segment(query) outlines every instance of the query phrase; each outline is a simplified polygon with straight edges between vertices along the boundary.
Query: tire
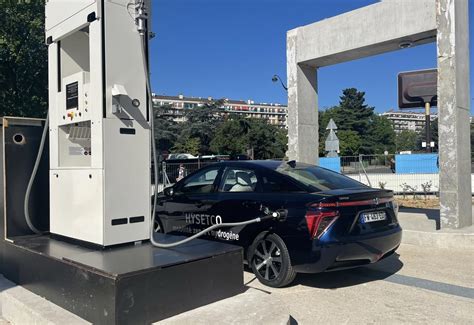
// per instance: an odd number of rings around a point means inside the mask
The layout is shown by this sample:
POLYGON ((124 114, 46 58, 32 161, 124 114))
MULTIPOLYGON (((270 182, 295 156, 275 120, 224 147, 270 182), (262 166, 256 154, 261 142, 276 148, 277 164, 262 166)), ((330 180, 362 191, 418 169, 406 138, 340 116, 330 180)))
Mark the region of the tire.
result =
POLYGON ((283 240, 276 234, 261 233, 261 234, 257 236, 249 250, 249 263, 253 272, 259 281, 264 285, 277 288, 286 286, 294 280, 296 273, 293 268, 288 250, 283 240))

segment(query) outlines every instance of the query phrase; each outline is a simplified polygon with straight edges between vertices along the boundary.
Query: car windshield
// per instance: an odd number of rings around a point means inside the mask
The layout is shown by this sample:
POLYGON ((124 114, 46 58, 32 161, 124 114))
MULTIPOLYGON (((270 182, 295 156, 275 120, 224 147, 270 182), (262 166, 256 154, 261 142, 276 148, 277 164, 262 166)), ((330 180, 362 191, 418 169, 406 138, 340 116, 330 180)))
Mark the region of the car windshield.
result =
POLYGON ((293 168, 285 164, 277 168, 276 171, 280 173, 288 176, 300 182, 309 187, 314 191, 322 191, 338 189, 357 188, 366 187, 365 185, 343 175, 315 166, 297 166, 293 168))

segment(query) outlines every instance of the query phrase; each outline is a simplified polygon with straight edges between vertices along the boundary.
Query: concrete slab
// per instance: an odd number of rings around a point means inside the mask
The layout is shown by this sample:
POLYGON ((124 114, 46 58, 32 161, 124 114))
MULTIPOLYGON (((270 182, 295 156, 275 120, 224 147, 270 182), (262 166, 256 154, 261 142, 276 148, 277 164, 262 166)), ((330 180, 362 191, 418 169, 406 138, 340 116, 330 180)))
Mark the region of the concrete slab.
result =
POLYGON ((474 251, 474 227, 472 226, 460 229, 453 229, 445 228, 440 230, 440 217, 439 210, 427 209, 405 209, 399 212, 398 218, 403 230, 402 243, 406 244, 445 249, 465 249, 469 251, 474 251))
POLYGON ((270 294, 264 289, 260 290, 252 288, 246 292, 237 296, 220 301, 162 321, 154 324, 175 325, 187 324, 192 325, 200 324, 204 325, 217 323, 224 324, 288 324, 290 320, 289 309, 282 299, 276 297, 270 294))
POLYGON ((13 324, 34 324, 83 325, 90 323, 61 308, 41 297, 36 295, 20 286, 17 286, 0 275, 0 317, 13 324))
POLYGON ((398 219, 400 224, 404 230, 430 231, 434 231, 440 228, 437 221, 439 221, 439 210, 435 210, 434 209, 435 214, 437 212, 437 218, 430 215, 431 211, 427 211, 428 209, 415 209, 404 209, 405 212, 399 212, 398 219))
POLYGON ((472 227, 471 227, 462 232, 446 231, 434 231, 430 232, 426 231, 408 230, 403 231, 402 243, 425 247, 429 247, 445 249, 463 249, 469 251, 474 251, 474 233, 472 227))
MULTIPOLYGON (((253 324, 257 323, 272 324, 288 324, 290 316, 287 306, 278 298, 271 296, 267 292, 257 289, 251 288, 244 293, 167 319, 155 324, 210 324, 219 322, 225 324, 253 324)), ((0 274, 0 325, 11 324, 15 325, 32 324, 83 325, 90 323, 21 287, 7 280, 0 274)))
MULTIPOLYGON (((286 288, 277 289, 264 286, 257 281, 252 273, 246 272, 244 277, 246 284, 252 288, 241 295, 218 302, 163 321, 159 324, 206 324, 210 323, 251 324, 257 323, 268 324, 288 323, 289 313, 300 324, 313 324, 317 323, 338 324, 344 323, 365 324, 371 323, 396 324, 401 323, 424 324, 430 323, 439 324, 451 323, 462 324, 472 324, 474 320, 472 312, 474 305, 474 250, 443 249, 402 244, 396 254, 374 265, 348 270, 318 274, 299 274, 292 285, 286 288)), ((8 305, 15 304, 16 319, 10 324, 85 324, 66 317, 61 313, 55 317, 38 315, 37 309, 52 308, 44 305, 44 299, 34 295, 4 279, 0 275, 0 310, 8 309, 10 317, 15 316, 8 305), (5 292, 8 292, 9 299, 5 299, 5 292)), ((0 325, 7 325, 3 319, 13 319, 0 315, 0 325)))
POLYGON ((282 289, 267 288, 256 281, 253 274, 245 272, 244 279, 252 287, 268 291, 271 295, 281 299, 288 305, 290 314, 300 324, 470 324, 474 323, 474 275, 472 271, 474 267, 474 252, 454 249, 449 250, 409 245, 401 245, 396 254, 372 266, 319 274, 298 274, 293 285, 282 289))
POLYGON ((432 0, 407 1, 403 0, 391 0, 377 3, 316 22, 296 29, 298 36, 297 62, 308 64, 314 67, 320 67, 396 50, 399 50, 399 43, 404 40, 412 41, 415 46, 435 41, 436 33, 436 2, 432 0))

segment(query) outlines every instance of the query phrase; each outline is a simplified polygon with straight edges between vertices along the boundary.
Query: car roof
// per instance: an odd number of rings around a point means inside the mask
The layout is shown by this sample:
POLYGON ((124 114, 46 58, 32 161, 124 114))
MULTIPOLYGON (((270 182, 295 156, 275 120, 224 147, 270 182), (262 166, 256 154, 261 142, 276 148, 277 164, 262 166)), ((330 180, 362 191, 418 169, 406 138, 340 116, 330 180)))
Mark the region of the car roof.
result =
MULTIPOLYGON (((286 161, 276 160, 248 160, 240 161, 242 160, 238 160, 234 161, 227 161, 219 163, 225 166, 254 166, 266 168, 270 169, 275 170, 281 166, 284 166, 291 162, 286 161)), ((295 167, 308 167, 313 166, 313 165, 302 163, 295 163, 295 167)))

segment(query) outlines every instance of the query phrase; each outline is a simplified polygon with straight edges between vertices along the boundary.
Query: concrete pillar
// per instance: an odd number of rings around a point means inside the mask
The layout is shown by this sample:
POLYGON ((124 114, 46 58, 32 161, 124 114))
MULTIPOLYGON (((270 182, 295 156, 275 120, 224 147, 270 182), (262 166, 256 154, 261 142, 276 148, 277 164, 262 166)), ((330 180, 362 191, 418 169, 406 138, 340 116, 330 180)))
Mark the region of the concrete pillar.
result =
POLYGON ((317 69, 303 64, 298 64, 296 55, 298 39, 298 34, 297 30, 288 31, 287 40, 287 70, 288 92, 288 150, 287 155, 290 160, 312 164, 318 164, 318 119, 317 86, 317 69))
POLYGON ((440 190, 440 211, 442 227, 453 228, 462 228, 472 224, 471 192, 471 166, 470 133, 469 48, 468 7, 468 0, 437 0, 437 36, 438 70, 439 144, 440 190))

